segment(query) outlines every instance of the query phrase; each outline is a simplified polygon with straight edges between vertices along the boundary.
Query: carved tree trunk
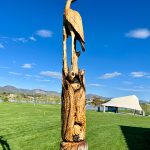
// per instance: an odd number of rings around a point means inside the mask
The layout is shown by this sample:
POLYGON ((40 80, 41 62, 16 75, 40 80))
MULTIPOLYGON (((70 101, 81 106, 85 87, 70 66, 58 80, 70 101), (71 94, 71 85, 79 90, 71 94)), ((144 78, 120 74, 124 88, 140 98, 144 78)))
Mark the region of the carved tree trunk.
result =
POLYGON ((61 111, 62 117, 61 115, 62 121, 62 137, 63 141, 61 144, 61 150, 87 150, 87 145, 85 141, 86 119, 85 112, 86 114, 85 94, 84 75, 84 71, 79 71, 79 75, 74 75, 74 73, 72 72, 66 76, 65 75, 64 70, 63 72, 62 92, 62 107, 61 111))
POLYGON ((62 126, 62 134, 61 132, 63 142, 61 144, 60 149, 63 150, 85 150, 89 149, 85 141, 86 125, 86 100, 85 87, 84 72, 82 69, 81 72, 78 68, 78 57, 80 56, 75 53, 73 55, 72 66, 70 72, 67 63, 66 42, 67 36, 65 28, 63 28, 64 33, 63 40, 63 60, 62 81, 62 98, 61 96, 62 102, 61 114, 62 126))
POLYGON ((86 128, 86 98, 85 87, 84 70, 79 70, 78 65, 78 57, 80 56, 80 52, 76 52, 76 40, 80 40, 83 50, 84 48, 84 38, 83 34, 82 21, 80 15, 74 11, 71 11, 68 6, 71 4, 71 0, 67 0, 66 8, 64 14, 63 35, 63 59, 62 80, 62 98, 61 96, 62 102, 61 112, 62 128, 61 134, 63 142, 61 142, 60 149, 63 150, 88 150, 88 146, 85 140, 86 128), (67 38, 70 34, 72 38, 72 50, 71 69, 69 70, 67 62, 67 51, 66 42, 67 38))

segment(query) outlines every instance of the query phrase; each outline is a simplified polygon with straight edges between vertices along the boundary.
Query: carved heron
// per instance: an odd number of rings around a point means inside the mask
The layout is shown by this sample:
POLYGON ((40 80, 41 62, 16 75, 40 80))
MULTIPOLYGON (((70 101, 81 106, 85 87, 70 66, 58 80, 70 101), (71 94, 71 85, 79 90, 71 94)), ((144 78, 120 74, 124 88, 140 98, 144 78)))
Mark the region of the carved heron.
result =
MULTIPOLYGON (((77 59, 75 63, 75 58, 80 56, 80 52, 76 52, 76 41, 77 39, 80 43, 82 48, 82 51, 85 51, 84 42, 85 44, 84 38, 84 34, 83 30, 82 19, 80 15, 77 11, 71 9, 70 7, 72 3, 76 1, 77 0, 67 0, 65 9, 64 14, 63 30, 64 34, 64 42, 63 40, 64 48, 64 61, 67 63, 66 45, 66 43, 68 36, 71 36, 72 38, 72 61, 71 59, 72 68, 77 68, 72 70, 75 72, 73 73, 78 74, 77 59)), ((67 64, 64 64, 64 69, 66 68, 67 70, 67 64)))

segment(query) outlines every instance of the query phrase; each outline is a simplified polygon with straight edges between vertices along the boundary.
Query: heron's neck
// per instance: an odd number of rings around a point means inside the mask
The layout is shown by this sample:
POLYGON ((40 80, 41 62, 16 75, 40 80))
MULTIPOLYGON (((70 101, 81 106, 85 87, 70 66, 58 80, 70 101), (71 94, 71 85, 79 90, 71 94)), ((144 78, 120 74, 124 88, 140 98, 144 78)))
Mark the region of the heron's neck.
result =
POLYGON ((66 6, 65 9, 69 9, 71 5, 71 0, 67 0, 66 6))

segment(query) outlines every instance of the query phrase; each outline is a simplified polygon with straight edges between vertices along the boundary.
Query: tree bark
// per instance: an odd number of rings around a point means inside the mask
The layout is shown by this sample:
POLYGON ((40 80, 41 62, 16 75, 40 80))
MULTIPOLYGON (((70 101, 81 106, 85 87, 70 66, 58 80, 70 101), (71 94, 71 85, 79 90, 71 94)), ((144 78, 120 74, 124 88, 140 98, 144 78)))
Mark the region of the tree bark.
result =
POLYGON ((85 143, 86 125, 86 98, 85 85, 84 70, 79 70, 78 67, 78 57, 80 56, 75 53, 71 54, 73 55, 72 66, 70 72, 67 63, 66 42, 67 36, 65 28, 63 28, 64 37, 63 46, 63 59, 62 80, 62 97, 61 95, 62 104, 61 111, 62 129, 61 133, 63 142, 61 144, 61 150, 87 150, 88 148, 86 141, 85 143))
POLYGON ((62 142, 61 145, 61 150, 88 150, 88 146, 86 142, 84 141, 80 141, 82 142, 62 142))
MULTIPOLYGON (((81 17, 75 13, 72 15, 76 15, 75 16, 71 16, 71 14, 68 14, 64 13, 63 34, 63 59, 62 80, 62 92, 61 99, 62 103, 61 112, 61 119, 62 123, 61 128, 61 133, 62 141, 60 145, 60 149, 63 150, 88 150, 88 146, 85 140, 86 130, 86 98, 85 85, 84 70, 79 70, 78 65, 78 59, 81 53, 76 51, 76 43, 77 37, 81 38, 82 37, 78 35, 83 35, 82 24, 81 17), (69 35, 71 35, 72 39, 72 50, 71 65, 71 69, 69 70, 67 62, 67 49, 66 42, 69 35), (75 24, 72 25, 65 18, 65 15, 69 15, 69 17, 72 17, 70 21, 75 24), (78 17, 78 22, 74 22, 72 19, 78 17), (73 27, 73 25, 75 25, 76 29, 80 29, 79 30, 75 31, 73 27), (79 31, 82 33, 77 33, 79 31)), ((84 40, 83 38, 79 40, 81 43, 83 49, 84 46, 84 40)), ((70 4, 70 0, 66 2, 70 4)))
POLYGON ((86 100, 85 90, 84 79, 84 75, 83 71, 79 71, 79 75, 76 75, 72 81, 72 77, 70 80, 70 76, 65 76, 64 71, 63 73, 62 92, 62 106, 61 111, 62 117, 61 115, 62 123, 62 137, 63 141, 70 142, 78 142, 83 141, 85 140, 86 124, 86 103, 85 98, 86 100))

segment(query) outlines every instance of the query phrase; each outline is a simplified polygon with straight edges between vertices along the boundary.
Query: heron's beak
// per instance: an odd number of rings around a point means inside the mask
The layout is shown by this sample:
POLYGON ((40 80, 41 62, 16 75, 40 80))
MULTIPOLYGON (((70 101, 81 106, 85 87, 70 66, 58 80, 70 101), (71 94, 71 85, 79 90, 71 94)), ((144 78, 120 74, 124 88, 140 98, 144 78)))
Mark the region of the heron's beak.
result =
POLYGON ((72 0, 72 3, 76 1, 78 0, 72 0))

